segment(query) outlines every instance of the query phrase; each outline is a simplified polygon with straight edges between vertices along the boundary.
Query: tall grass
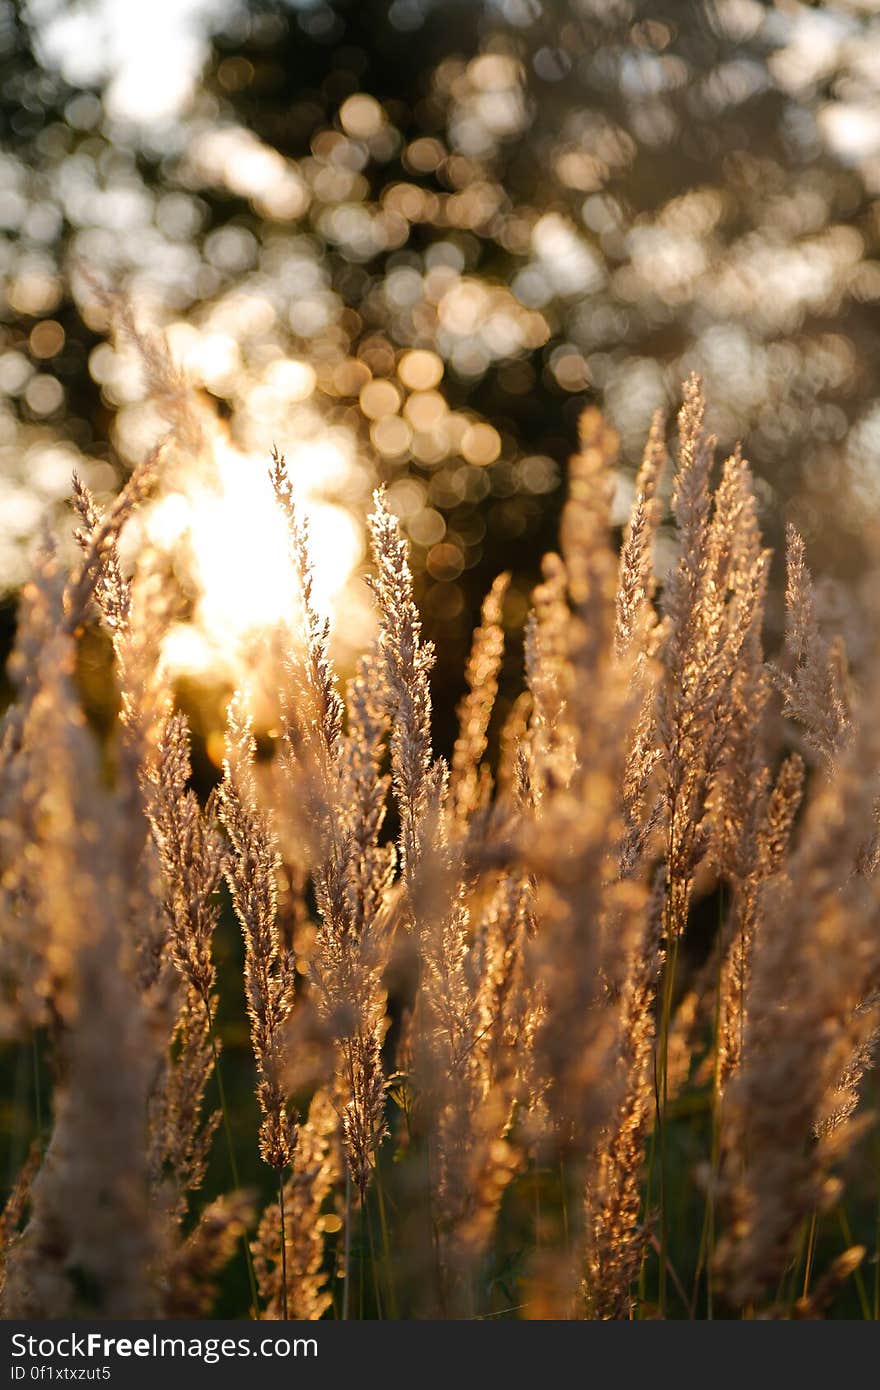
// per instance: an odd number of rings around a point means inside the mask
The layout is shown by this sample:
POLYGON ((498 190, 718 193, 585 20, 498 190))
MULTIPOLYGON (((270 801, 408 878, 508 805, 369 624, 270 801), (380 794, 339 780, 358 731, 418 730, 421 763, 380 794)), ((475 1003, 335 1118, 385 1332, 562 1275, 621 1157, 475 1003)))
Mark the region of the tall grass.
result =
POLYGON ((10 1043, 39 1041, 51 1067, 52 1134, 27 1160, 1 1220, 4 1316, 211 1316, 231 1261, 248 1265, 252 1288, 231 1311, 258 1316, 809 1317, 868 1304, 853 1220, 874 1232, 878 1175, 870 1169, 871 1117, 860 1103, 877 1038, 880 979, 877 812, 880 720, 850 688, 842 647, 819 628, 801 539, 789 537, 786 651, 768 664, 762 646, 768 568, 748 465, 738 451, 717 468, 698 379, 686 382, 671 463, 660 418, 653 423, 622 544, 616 544, 608 507, 617 440, 596 411, 584 414, 556 554, 546 556, 526 628, 524 690, 490 740, 504 647, 505 575, 490 590, 473 643, 451 761, 437 755, 432 736, 432 649, 421 631, 405 539, 379 491, 369 523, 378 635, 342 693, 313 596, 308 534, 281 456, 271 466, 277 501, 288 521, 298 630, 265 634, 259 676, 278 702, 270 756, 258 756, 249 688, 231 700, 222 781, 204 805, 191 788, 190 731, 157 655, 173 610, 172 582, 154 553, 123 569, 119 537, 147 491, 163 489, 169 461, 201 446, 197 410, 152 344, 146 362, 173 408, 173 429, 105 516, 78 482, 80 562, 68 572, 49 543, 22 598, 0 760, 3 1033, 10 1043), (210 1201, 202 1193, 220 1118, 208 1101, 222 1081, 214 949, 224 878, 243 936, 244 970, 230 1004, 249 1025, 260 1130, 252 1137, 272 1178, 264 1193, 239 1190, 228 1106, 231 1191, 210 1201), (77 644, 95 622, 111 640, 121 705, 109 759, 85 719, 77 678, 77 644), (653 557, 669 472, 677 553, 661 585, 653 557))

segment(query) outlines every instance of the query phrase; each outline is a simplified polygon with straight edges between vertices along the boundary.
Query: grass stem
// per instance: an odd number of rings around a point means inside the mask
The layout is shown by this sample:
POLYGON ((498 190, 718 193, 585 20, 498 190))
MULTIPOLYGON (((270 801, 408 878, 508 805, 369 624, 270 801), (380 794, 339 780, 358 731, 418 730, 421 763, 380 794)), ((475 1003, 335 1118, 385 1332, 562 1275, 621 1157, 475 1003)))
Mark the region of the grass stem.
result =
MULTIPOLYGON (((206 1015, 214 1068, 231 1173, 236 1189, 240 1189, 241 1185, 229 1117, 229 1110, 226 1097, 213 1017, 207 1000, 205 1000, 206 1015)), ((245 1231, 242 1238, 249 1283, 253 1318, 258 1321, 260 1316, 258 1291, 249 1240, 245 1231)))
POLYGON ((288 1296, 285 1209, 284 1182, 283 1170, 279 1170, 278 1178, 279 1190, 280 1245, 281 1249, 282 1283, 282 1313, 284 1322, 288 1320, 288 1296))

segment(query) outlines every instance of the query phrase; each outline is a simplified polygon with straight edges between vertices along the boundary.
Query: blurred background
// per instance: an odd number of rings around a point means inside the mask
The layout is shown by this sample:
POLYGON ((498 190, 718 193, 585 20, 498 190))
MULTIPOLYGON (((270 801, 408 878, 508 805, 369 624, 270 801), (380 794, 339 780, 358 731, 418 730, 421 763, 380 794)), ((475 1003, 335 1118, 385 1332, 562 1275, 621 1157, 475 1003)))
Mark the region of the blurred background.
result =
POLYGON ((804 531, 829 616, 840 623, 872 547, 880 503, 880 2, 837 0, 821 5, 765 0, 389 0, 0 0, 0 230, 0 583, 5 647, 14 628, 14 597, 47 516, 71 531, 66 505, 74 467, 101 498, 111 494, 164 429, 132 346, 108 341, 108 313, 96 283, 128 295, 140 324, 159 328, 214 418, 212 487, 173 477, 142 524, 177 564, 191 599, 167 655, 192 690, 209 741, 234 653, 285 606, 282 545, 265 478, 271 445, 284 450, 311 515, 321 601, 334 612, 342 662, 368 638, 363 520, 374 485, 383 481, 412 544, 427 632, 437 640, 440 743, 449 736, 464 652, 481 596, 502 567, 515 573, 506 618, 513 632, 521 625, 540 554, 552 544, 580 410, 600 403, 622 438, 615 516, 622 519, 652 410, 674 409, 685 373, 703 372, 721 449, 742 437, 757 474, 766 538, 778 549, 787 519, 804 531))

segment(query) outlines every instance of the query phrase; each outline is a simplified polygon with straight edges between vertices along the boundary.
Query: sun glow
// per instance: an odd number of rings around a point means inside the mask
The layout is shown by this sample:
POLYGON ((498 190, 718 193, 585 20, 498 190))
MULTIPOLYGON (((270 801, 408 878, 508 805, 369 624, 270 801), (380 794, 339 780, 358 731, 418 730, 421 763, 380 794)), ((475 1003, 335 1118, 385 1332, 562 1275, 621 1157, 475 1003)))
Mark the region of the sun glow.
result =
MULTIPOLYGON (((194 594, 191 618, 171 627, 161 656, 172 675, 238 678, 243 667, 253 660, 261 638, 279 627, 293 628, 297 618, 298 590, 290 555, 288 526, 275 501, 267 457, 241 453, 217 433, 208 465, 185 479, 179 489, 165 494, 152 507, 146 519, 146 540, 160 552, 170 556, 183 583, 194 594)), ((318 610, 332 619, 363 622, 363 610, 349 584, 364 554, 362 526, 345 506, 320 495, 320 483, 339 478, 347 463, 331 437, 304 443, 288 453, 289 471, 309 526, 314 575, 313 598, 318 610)))

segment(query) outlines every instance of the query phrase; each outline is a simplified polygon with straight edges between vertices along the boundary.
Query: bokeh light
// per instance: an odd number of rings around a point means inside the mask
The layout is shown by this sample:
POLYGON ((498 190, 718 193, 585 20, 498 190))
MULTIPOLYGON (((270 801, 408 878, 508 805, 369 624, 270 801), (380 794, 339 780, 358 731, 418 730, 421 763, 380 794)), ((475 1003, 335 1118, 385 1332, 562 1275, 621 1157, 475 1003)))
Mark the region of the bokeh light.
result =
MULTIPOLYGON (((144 539, 161 554, 173 557, 182 583, 195 595, 189 620, 172 625, 162 657, 172 676, 240 682, 259 657, 260 640, 280 627, 294 632, 298 621, 297 582, 290 555, 290 537, 287 524, 276 503, 265 457, 245 455, 231 446, 219 432, 210 440, 210 457, 200 471, 181 470, 180 491, 165 491, 159 500, 145 509, 140 530, 144 539)), ((298 486, 298 506, 309 528, 314 574, 313 600, 319 612, 336 620, 336 632, 362 644, 370 636, 370 624, 364 606, 346 589, 363 555, 363 532, 356 518, 343 506, 321 499, 319 488, 326 476, 345 476, 347 461, 332 438, 296 447, 287 463, 298 486)), ((342 645, 343 659, 351 658, 348 646, 342 645)))
POLYGON ((222 420, 228 449, 250 460, 331 440, 321 500, 361 525, 374 483, 385 482, 412 544, 427 616, 460 644, 495 568, 514 568, 513 614, 555 529, 560 483, 583 405, 601 403, 621 437, 621 498, 655 407, 673 408, 684 374, 701 370, 722 448, 743 436, 757 475, 769 540, 778 546, 785 518, 805 531, 815 568, 848 578, 857 573, 880 505, 872 366, 880 345, 876 308, 880 293, 880 7, 871 0, 831 0, 821 8, 769 0, 719 0, 686 8, 667 0, 365 0, 356 6, 332 0, 165 0, 141 14, 111 0, 66 5, 30 0, 14 24, 11 0, 0 0, 3 106, 12 135, 0 160, 0 485, 0 588, 18 586, 45 518, 64 505, 73 466, 106 499, 162 428, 133 353, 106 340, 110 323, 94 279, 129 297, 139 321, 163 329, 176 359, 222 420))

